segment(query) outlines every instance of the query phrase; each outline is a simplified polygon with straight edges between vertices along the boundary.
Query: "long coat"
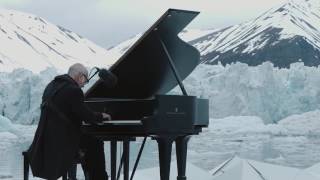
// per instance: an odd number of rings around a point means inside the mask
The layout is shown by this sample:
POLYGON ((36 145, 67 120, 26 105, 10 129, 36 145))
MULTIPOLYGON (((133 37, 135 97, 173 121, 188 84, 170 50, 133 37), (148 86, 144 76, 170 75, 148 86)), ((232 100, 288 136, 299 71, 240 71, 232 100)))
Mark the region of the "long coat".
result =
POLYGON ((29 159, 33 175, 39 177, 47 179, 56 179, 66 173, 69 168, 73 164, 79 148, 79 144, 81 140, 81 133, 80 128, 82 120, 89 123, 95 123, 102 120, 102 114, 93 112, 84 104, 84 95, 81 89, 75 81, 69 75, 60 75, 48 84, 43 93, 40 120, 33 141, 28 151, 28 159, 29 159), (52 108, 52 103, 56 109, 52 108), (57 113, 57 109, 60 113, 57 113))

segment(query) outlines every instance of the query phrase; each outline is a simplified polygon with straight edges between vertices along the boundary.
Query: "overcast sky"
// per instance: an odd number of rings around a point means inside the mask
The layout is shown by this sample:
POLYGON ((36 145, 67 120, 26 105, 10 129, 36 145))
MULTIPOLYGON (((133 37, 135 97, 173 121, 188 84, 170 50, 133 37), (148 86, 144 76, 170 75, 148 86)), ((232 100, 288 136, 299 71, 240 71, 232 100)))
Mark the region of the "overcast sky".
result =
POLYGON ((200 11, 200 15, 194 19, 188 28, 197 28, 201 29, 216 28, 220 28, 246 21, 258 16, 270 8, 278 6, 287 0, 0 0, 0 6, 9 9, 13 9, 34 14, 39 16, 55 24, 60 25, 77 33, 91 40, 101 46, 107 48, 131 37, 138 33, 146 31, 168 8, 175 8, 200 11))

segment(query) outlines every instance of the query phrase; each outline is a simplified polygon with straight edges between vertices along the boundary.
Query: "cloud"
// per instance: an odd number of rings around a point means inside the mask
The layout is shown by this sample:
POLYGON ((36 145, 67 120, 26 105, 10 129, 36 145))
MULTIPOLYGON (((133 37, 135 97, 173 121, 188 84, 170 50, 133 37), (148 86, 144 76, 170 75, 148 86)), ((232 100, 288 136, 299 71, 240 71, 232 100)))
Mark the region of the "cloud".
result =
POLYGON ((136 1, 128 0, 124 0, 120 1, 116 0, 97 0, 97 5, 106 12, 120 12, 130 14, 142 14, 145 16, 151 15, 157 12, 165 10, 169 8, 177 8, 181 9, 194 10, 214 14, 224 14, 227 16, 231 16, 235 14, 246 14, 259 11, 257 12, 261 13, 261 10, 266 10, 273 6, 278 5, 286 1, 287 0, 267 0, 269 1, 261 0, 205 0, 196 0, 198 1, 190 0, 174 0, 176 1, 168 0, 160 0, 156 1, 144 0, 134 0, 136 1), (252 10, 251 12, 245 10, 252 10))
POLYGON ((60 25, 77 33, 91 40, 104 47, 108 47, 127 39, 131 36, 146 31, 168 8, 172 8, 201 11, 200 15, 190 24, 189 28, 220 28, 245 21, 257 17, 265 11, 285 1, 285 0, 218 0, 139 0, 50 0, 0 0, 0 5, 37 15, 55 24, 60 25))
POLYGON ((21 5, 25 4, 29 2, 29 0, 0 0, 0 6, 3 7, 9 7, 13 5, 14 6, 21 5))
POLYGON ((194 28, 221 28, 255 18, 272 7, 278 6, 287 0, 240 0, 196 0, 198 1, 190 0, 161 0, 156 1, 144 0, 124 0, 120 1, 116 0, 98 0, 96 4, 100 13, 111 16, 115 19, 123 21, 131 22, 133 21, 138 22, 138 20, 148 23, 153 22, 165 12, 168 8, 172 8, 190 10, 201 11, 198 17, 192 21, 189 27, 194 28))

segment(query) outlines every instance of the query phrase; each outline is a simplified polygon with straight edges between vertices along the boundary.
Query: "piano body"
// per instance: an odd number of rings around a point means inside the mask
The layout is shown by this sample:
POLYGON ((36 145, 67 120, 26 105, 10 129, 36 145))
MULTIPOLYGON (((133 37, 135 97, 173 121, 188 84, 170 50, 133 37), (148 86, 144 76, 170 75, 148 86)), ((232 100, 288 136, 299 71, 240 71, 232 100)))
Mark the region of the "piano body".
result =
POLYGON ((105 112, 110 113, 113 121, 100 125, 82 125, 83 132, 111 141, 111 180, 116 179, 116 153, 117 149, 116 144, 117 141, 124 141, 124 179, 128 179, 129 162, 129 143, 126 139, 138 137, 151 137, 158 143, 161 180, 169 180, 172 143, 176 142, 176 149, 178 173, 177 180, 185 180, 186 161, 187 153, 187 145, 190 135, 199 134, 203 127, 207 127, 209 122, 208 99, 200 99, 194 96, 188 96, 182 82, 193 70, 199 64, 200 58, 200 54, 195 48, 181 40, 178 35, 193 18, 199 14, 197 12, 173 9, 169 9, 142 36, 109 70, 118 77, 118 84, 109 90, 100 79, 89 88, 85 94, 86 101, 85 102, 92 110, 99 112, 105 112), (180 86, 183 95, 166 95, 166 93, 178 85, 180 86))

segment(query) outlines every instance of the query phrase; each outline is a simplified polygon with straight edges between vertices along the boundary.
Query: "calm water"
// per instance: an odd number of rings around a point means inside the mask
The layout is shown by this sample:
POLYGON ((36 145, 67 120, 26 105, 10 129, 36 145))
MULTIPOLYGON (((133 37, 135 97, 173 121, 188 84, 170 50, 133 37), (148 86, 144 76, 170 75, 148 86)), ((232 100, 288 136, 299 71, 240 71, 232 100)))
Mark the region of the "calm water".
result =
MULTIPOLYGON (((188 161, 204 169, 210 170, 227 159, 236 154, 242 157, 267 162, 289 166, 299 167, 302 168, 310 166, 320 161, 320 137, 296 136, 276 136, 261 134, 250 135, 246 134, 222 136, 208 131, 192 138, 189 145, 188 161)), ((2 136, 0 147, 0 179, 11 179, 18 180, 22 179, 23 171, 23 165, 21 152, 27 149, 31 141, 32 137, 14 138, 6 136, 2 136)), ((155 167, 158 163, 158 157, 156 145, 154 141, 149 140, 145 147, 139 168, 155 167)), ((136 156, 140 146, 141 140, 137 141, 139 142, 132 143, 131 150, 132 150, 131 163, 130 167, 132 167, 136 156)), ((107 167, 109 172, 109 146, 106 142, 105 147, 107 167)), ((78 176, 80 180, 83 176, 80 166, 78 166, 78 176)), ((173 161, 175 158, 173 155, 173 161)))

